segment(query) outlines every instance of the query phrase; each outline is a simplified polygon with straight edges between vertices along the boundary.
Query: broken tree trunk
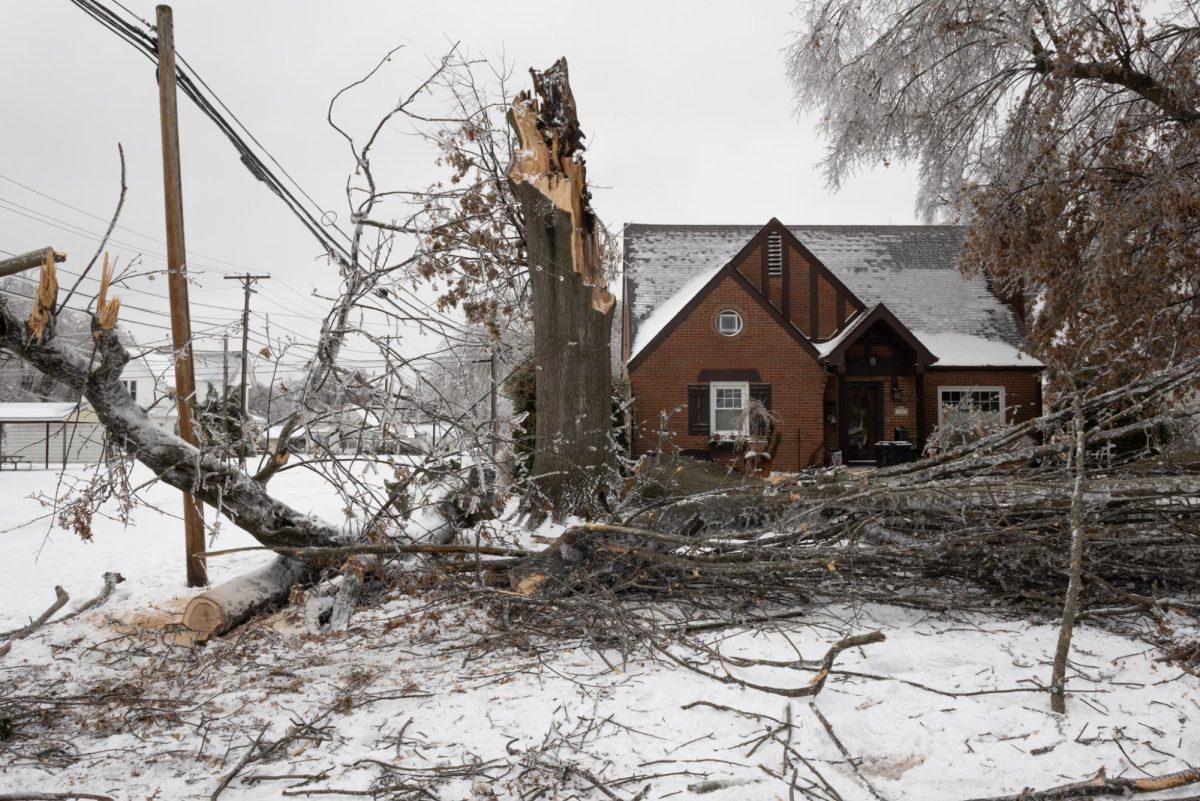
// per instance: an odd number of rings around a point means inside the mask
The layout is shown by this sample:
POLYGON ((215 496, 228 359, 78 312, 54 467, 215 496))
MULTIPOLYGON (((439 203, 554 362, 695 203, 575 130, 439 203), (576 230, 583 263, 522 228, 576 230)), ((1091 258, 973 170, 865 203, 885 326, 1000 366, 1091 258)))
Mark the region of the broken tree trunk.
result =
MULTIPOLYGON (((335 547, 353 544, 354 535, 301 512, 269 495, 261 482, 188 443, 154 423, 134 401, 119 378, 129 357, 116 332, 116 315, 107 302, 105 308, 110 310, 92 318, 94 353, 55 337, 53 312, 49 321, 21 319, 4 297, 0 295, 0 348, 76 391, 91 405, 109 436, 170 486, 193 494, 216 509, 268 547, 335 547)), ((43 266, 43 272, 54 269, 52 262, 43 266)), ((53 309, 53 302, 43 304, 53 309)))
MULTIPOLYGON (((218 459, 152 422, 127 392, 119 377, 129 357, 116 332, 118 303, 105 297, 107 278, 103 281, 98 311, 91 320, 95 351, 88 352, 55 337, 54 250, 40 252, 44 259, 38 295, 28 320, 22 320, 4 298, 0 296, 0 350, 9 352, 50 377, 77 391, 91 404, 109 437, 154 472, 159 479, 213 506, 265 546, 277 548, 335 548, 354 544, 355 533, 343 532, 313 516, 302 513, 268 494, 264 483, 218 459)), ((268 566, 216 588, 192 600, 185 613, 185 624, 206 637, 226 631, 256 613, 286 601, 291 587, 312 577, 313 565, 328 564, 322 556, 305 562, 282 556, 268 566)))
POLYGON ((284 605, 294 585, 309 582, 314 576, 316 569, 305 563, 287 557, 279 556, 265 566, 230 580, 191 599, 185 609, 182 622, 202 639, 215 637, 239 625, 259 613, 284 605))
POLYGON ((38 267, 44 263, 47 257, 52 258, 54 262, 65 262, 66 254, 57 252, 48 247, 42 249, 20 254, 0 261, 0 277, 12 275, 38 267))
POLYGON ((508 116, 518 141, 508 176, 524 212, 524 232, 533 309, 537 431, 533 467, 534 481, 557 517, 573 511, 584 513, 594 508, 610 455, 608 436, 611 428, 612 402, 610 338, 614 299, 607 289, 601 254, 601 228, 591 208, 580 131, 565 58, 543 72, 531 70, 537 99, 525 91, 515 98, 508 116))

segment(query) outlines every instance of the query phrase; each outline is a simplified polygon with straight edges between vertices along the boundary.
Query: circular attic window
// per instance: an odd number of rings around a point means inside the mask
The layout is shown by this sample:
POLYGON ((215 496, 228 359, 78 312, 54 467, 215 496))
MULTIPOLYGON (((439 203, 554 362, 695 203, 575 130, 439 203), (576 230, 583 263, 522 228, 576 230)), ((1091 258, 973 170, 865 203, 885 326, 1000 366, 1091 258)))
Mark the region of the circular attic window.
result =
POLYGON ((717 331, 724 336, 735 336, 740 333, 743 327, 743 320, 741 315, 737 311, 731 310, 726 310, 719 312, 716 318, 717 331))

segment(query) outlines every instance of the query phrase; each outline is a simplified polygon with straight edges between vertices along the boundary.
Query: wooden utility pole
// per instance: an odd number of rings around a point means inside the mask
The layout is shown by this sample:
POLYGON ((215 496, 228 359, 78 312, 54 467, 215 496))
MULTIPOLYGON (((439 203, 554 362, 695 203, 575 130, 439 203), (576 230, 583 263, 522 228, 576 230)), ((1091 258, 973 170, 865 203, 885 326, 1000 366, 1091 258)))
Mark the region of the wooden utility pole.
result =
POLYGON ((227 454, 229 445, 229 431, 230 433, 228 407, 227 403, 229 384, 229 350, 228 335, 223 335, 223 369, 221 399, 221 404, 224 434, 223 452, 227 454))
POLYGON ((240 405, 242 441, 239 446, 239 458, 240 466, 244 470, 246 466, 246 448, 245 437, 248 427, 248 341, 250 298, 253 283, 259 280, 270 279, 269 275, 242 274, 225 276, 225 280, 237 280, 242 282, 244 291, 244 303, 242 321, 242 346, 241 369, 240 405))
MULTIPOLYGON (((163 165, 169 294, 173 351, 175 363, 176 402, 180 436, 193 446, 199 447, 194 426, 193 412, 195 385, 190 326, 183 215, 172 8, 165 4, 156 7, 159 96, 163 165)), ((193 495, 184 493, 184 510, 186 575, 188 587, 200 587, 208 583, 205 563, 196 556, 205 548, 201 501, 193 495)))

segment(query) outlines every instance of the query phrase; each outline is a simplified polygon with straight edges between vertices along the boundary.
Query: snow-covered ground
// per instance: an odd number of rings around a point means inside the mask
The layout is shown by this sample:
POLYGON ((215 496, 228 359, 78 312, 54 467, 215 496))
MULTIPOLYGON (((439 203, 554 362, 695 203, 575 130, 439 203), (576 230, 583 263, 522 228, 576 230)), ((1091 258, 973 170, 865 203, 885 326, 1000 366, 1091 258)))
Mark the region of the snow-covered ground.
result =
MULTIPOLYGON (((97 517, 92 543, 53 527, 33 493, 55 494, 58 474, 35 471, 0 475, 0 630, 15 628, 47 608, 59 583, 80 603, 98 591, 102 572, 115 569, 127 578, 105 606, 16 642, 0 663, 0 718, 20 708, 11 737, 0 742, 0 793, 75 791, 128 799, 209 799, 232 771, 220 799, 274 799, 332 790, 383 798, 782 799, 953 799, 995 795, 1085 778, 1104 766, 1110 776, 1162 775, 1200 762, 1200 680, 1159 659, 1160 651, 1142 640, 1084 626, 1076 634, 1067 716, 1052 715, 1044 691, 1056 635, 1054 626, 976 616, 937 616, 894 607, 833 607, 757 629, 718 629, 694 636, 726 657, 781 660, 818 659, 843 635, 883 630, 887 640, 840 654, 830 679, 816 698, 788 698, 715 681, 665 661, 543 642, 524 649, 480 650, 478 638, 496 626, 486 613, 467 602, 439 601, 418 584, 359 611, 347 635, 314 634, 288 609, 200 649, 176 643, 179 615, 191 592, 184 589, 178 492, 154 486, 128 526, 97 517)), ((287 501, 336 521, 344 513, 335 491, 310 471, 292 469, 272 485, 287 501)), ((739 667, 729 660, 724 666, 736 676, 777 687, 802 688, 813 672, 786 667, 739 667)), ((210 575, 218 582, 268 558, 252 551, 211 560, 210 575)), ((227 525, 212 548, 252 545, 249 537, 227 525)))

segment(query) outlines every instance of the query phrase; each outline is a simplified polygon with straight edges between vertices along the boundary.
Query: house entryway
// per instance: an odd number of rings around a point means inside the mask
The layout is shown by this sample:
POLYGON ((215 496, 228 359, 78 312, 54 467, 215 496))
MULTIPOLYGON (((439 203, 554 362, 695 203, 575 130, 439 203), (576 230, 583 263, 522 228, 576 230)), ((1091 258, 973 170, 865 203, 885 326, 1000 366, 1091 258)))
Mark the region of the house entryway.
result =
POLYGON ((876 443, 881 440, 883 425, 883 384, 879 382, 846 382, 844 389, 844 407, 840 416, 844 423, 841 434, 843 457, 846 464, 874 464, 876 460, 876 443))

